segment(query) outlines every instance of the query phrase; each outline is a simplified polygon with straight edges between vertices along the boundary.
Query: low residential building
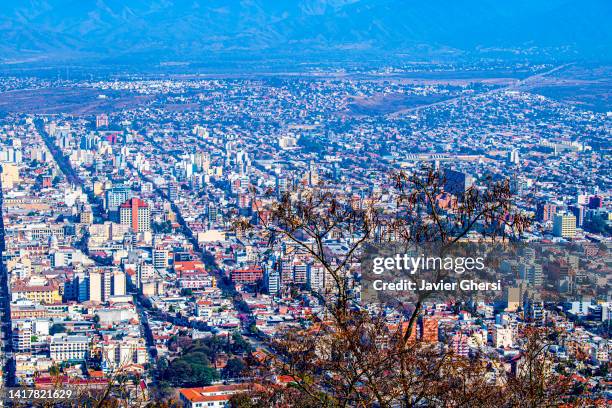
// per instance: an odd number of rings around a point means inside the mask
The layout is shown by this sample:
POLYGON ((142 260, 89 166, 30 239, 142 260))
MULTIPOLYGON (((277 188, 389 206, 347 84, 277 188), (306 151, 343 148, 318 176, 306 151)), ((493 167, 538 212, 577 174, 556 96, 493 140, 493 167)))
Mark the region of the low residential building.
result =
POLYGON ((246 392, 251 388, 251 384, 232 384, 228 385, 217 385, 193 388, 185 388, 179 389, 180 399, 186 408, 213 408, 228 407, 231 396, 241 392, 246 392))
POLYGON ((90 347, 89 338, 85 336, 73 335, 68 335, 64 333, 53 335, 50 344, 50 357, 55 361, 83 360, 88 356, 90 347))

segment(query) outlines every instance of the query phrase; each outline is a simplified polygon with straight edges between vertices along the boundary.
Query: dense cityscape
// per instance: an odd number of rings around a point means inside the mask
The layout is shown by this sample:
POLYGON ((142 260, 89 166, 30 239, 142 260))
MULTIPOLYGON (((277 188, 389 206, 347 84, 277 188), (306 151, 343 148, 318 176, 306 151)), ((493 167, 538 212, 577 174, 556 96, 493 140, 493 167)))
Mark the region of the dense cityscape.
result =
MULTIPOLYGON (((425 166, 441 172, 448 181, 433 205, 441 211, 451 211, 455 198, 492 180, 508 180, 516 209, 533 221, 521 235, 523 241, 583 244, 583 256, 526 266, 525 285, 541 287, 543 280, 558 288, 584 278, 592 285, 592 296, 569 296, 569 301, 525 306, 505 298, 505 304, 479 303, 469 310, 447 303, 426 302, 415 326, 414 339, 466 357, 486 352, 490 361, 489 372, 512 374, 522 362, 525 328, 550 325, 564 333, 546 351, 551 370, 570 379, 576 395, 605 404, 610 401, 610 257, 612 206, 610 199, 610 112, 599 112, 560 102, 525 89, 531 82, 556 73, 557 65, 527 65, 525 77, 500 83, 486 80, 406 81, 389 74, 399 70, 344 76, 336 73, 257 78, 143 77, 83 80, 0 77, 3 92, 64 89, 95 95, 94 102, 112 103, 112 108, 78 112, 6 112, 0 120, 0 158, 2 170, 3 267, 2 282, 3 385, 46 389, 62 384, 101 390, 114 386, 117 375, 123 375, 130 404, 163 399, 180 401, 188 407, 225 406, 234 395, 248 390, 259 381, 251 362, 274 352, 271 342, 288 331, 308 330, 326 311, 322 292, 334 294, 334 280, 312 255, 286 236, 271 248, 263 222, 276 200, 323 186, 341 201, 359 206, 378 195, 381 212, 395 207, 393 171, 417 172, 425 166), (254 225, 248 238, 235 222, 240 218, 254 225), (386 110, 396 99, 407 105, 386 110), (138 102, 122 104, 127 93, 138 102)), ((341 259, 351 245, 351 238, 328 235, 323 240, 333 258, 341 259)), ((272 368, 274 386, 287 387, 297 379, 272 368)), ((358 291, 359 263, 352 259, 352 290, 358 291)), ((399 324, 403 316, 389 314, 388 325, 399 324)))

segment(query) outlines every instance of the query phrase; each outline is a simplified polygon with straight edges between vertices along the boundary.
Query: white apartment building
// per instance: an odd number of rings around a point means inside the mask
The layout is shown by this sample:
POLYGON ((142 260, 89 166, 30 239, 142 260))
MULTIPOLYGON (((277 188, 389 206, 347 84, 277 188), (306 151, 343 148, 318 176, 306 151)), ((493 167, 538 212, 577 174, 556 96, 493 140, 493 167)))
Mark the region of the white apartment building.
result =
POLYGON ((88 337, 76 335, 68 335, 64 333, 56 334, 51 338, 50 347, 50 356, 54 361, 59 362, 74 360, 84 360, 88 355, 90 348, 90 343, 88 337))

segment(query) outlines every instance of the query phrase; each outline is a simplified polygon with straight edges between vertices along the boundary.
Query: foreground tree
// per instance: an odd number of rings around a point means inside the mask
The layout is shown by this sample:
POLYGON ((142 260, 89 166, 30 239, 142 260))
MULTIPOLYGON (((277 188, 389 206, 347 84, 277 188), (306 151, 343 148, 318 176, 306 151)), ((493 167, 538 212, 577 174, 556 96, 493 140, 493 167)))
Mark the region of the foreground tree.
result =
POLYGON ((258 380, 268 384, 265 390, 249 397, 242 395, 233 398, 234 406, 318 406, 334 407, 357 406, 498 406, 510 401, 505 395, 509 388, 500 379, 504 372, 482 356, 470 358, 458 355, 438 344, 430 344, 416 340, 416 325, 425 299, 392 314, 365 310, 354 301, 354 268, 364 244, 390 242, 407 246, 429 242, 451 246, 476 233, 480 240, 495 241, 515 238, 529 225, 530 219, 515 209, 508 182, 487 182, 483 189, 470 188, 458 197, 451 197, 443 191, 444 180, 438 172, 428 170, 414 174, 395 173, 387 191, 360 198, 339 195, 337 190, 319 186, 285 194, 277 201, 258 207, 256 225, 243 218, 236 222, 236 229, 246 241, 261 239, 262 233, 273 251, 280 245, 291 244, 310 257, 324 270, 327 281, 333 283, 318 293, 324 304, 325 314, 312 317, 307 329, 299 331, 289 330, 271 341, 269 346, 274 351, 251 365, 250 370, 258 380), (329 246, 331 237, 349 244, 340 255, 329 246), (285 380, 286 386, 278 386, 280 376, 285 380), (389 209, 389 196, 396 205, 389 209))
POLYGON ((507 397, 510 405, 529 407, 558 406, 568 402, 568 396, 571 390, 571 379, 553 373, 552 361, 550 356, 549 349, 553 339, 554 331, 549 328, 523 327, 521 331, 522 337, 522 351, 512 364, 513 375, 506 379, 507 397))

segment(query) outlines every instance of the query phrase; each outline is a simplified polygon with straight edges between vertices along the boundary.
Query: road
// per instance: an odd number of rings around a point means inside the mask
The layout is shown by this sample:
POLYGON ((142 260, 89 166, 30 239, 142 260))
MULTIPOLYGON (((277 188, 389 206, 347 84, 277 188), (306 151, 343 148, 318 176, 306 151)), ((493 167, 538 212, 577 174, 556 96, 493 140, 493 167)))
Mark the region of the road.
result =
POLYGON ((64 155, 60 148, 55 144, 55 140, 49 135, 47 133, 44 128, 44 123, 41 119, 37 119, 34 123, 38 132, 48 149, 51 153, 56 163, 69 182, 74 185, 80 186, 84 186, 84 182, 72 167, 68 157, 64 155))
MULTIPOLYGON (((55 143, 55 140, 45 131, 43 122, 39 120, 34 123, 39 133, 60 169, 69 181, 75 185, 81 186, 87 193, 91 203, 93 193, 87 189, 84 182, 72 166, 69 160, 55 143)), ((206 256, 199 246, 197 240, 189 228, 181 215, 180 210, 174 203, 170 201, 165 191, 156 187, 156 192, 164 199, 170 202, 172 209, 177 216, 177 220, 182 227, 185 235, 189 240, 201 256, 202 259, 209 267, 214 268, 214 263, 210 255, 206 256)), ((134 300, 140 317, 141 331, 145 339, 152 363, 155 357, 154 351, 155 347, 147 316, 139 299, 134 300)), ((142 179, 146 181, 151 182, 147 177, 139 173, 142 179)), ((87 248, 81 248, 83 252, 88 253, 87 248)), ((98 207, 98 214, 102 211, 98 207)), ((130 163, 129 166, 136 170, 130 163)))
POLYGON ((1 327, 0 325, 2 348, 0 358, 2 363, 6 386, 10 386, 14 385, 14 365, 12 359, 12 332, 10 308, 10 290, 9 286, 10 282, 5 264, 3 260, 5 248, 5 235, 3 213, 3 192, 1 180, 0 181, 0 272, 0 315, 1 327))
POLYGON ((479 93, 474 95, 466 96, 460 96, 433 103, 400 110, 387 115, 388 118, 395 119, 407 114, 414 113, 428 108, 450 104, 487 95, 491 95, 507 91, 518 90, 523 87, 528 85, 531 86, 538 82, 537 80, 549 75, 566 67, 572 65, 572 63, 567 63, 550 69, 546 71, 535 74, 523 79, 516 80, 506 86, 479 93))
MULTIPOLYGON (((152 332, 149 323, 147 314, 141 302, 140 295, 136 294, 134 296, 136 309, 139 316, 139 320, 141 329, 141 334, 144 338, 149 356, 149 360, 152 366, 156 365, 157 352, 152 332)), ((145 383, 149 386, 155 382, 155 378, 153 374, 153 370, 149 370, 145 374, 145 383)))
MULTIPOLYGON (((93 197, 93 192, 86 188, 85 184, 72 166, 69 160, 57 146, 54 139, 45 132, 43 121, 37 121, 35 124, 39 133, 60 169, 70 182, 83 188, 89 196, 89 201, 91 204, 93 197)), ((154 360, 154 356, 152 350, 154 350, 154 343, 146 315, 143 311, 142 307, 135 294, 135 306, 140 316, 140 320, 141 332, 145 339, 152 363, 154 360)), ((88 255, 89 252, 85 242, 79 248, 88 255)), ((101 206, 97 206, 93 208, 100 216, 101 212, 101 206)), ((91 258, 98 265, 104 266, 104 264, 94 257, 91 258)))
POLYGON ((103 216, 102 203, 100 199, 94 195, 93 191, 89 188, 87 186, 79 175, 72 166, 68 157, 64 155, 60 148, 55 143, 55 139, 47 133, 44 127, 44 123, 41 119, 37 119, 34 123, 38 132, 54 159, 60 170, 71 184, 81 187, 88 197, 88 201, 92 208, 95 219, 98 220, 103 216))
MULTIPOLYGON (((198 241, 184 219, 178 206, 172 201, 164 190, 156 186, 150 178, 141 172, 128 160, 128 166, 139 174, 141 179, 152 184, 156 193, 160 195, 165 200, 170 203, 172 211, 175 213, 177 221, 181 227, 182 231, 199 255, 202 261, 217 277, 219 282, 223 282, 223 277, 220 272, 215 263, 213 256, 202 248, 200 246, 198 241)), ((239 302, 244 303, 240 294, 236 292, 232 282, 228 288, 222 288, 225 294, 232 299, 235 310, 240 311, 239 302)), ((164 154, 152 138, 145 136, 148 142, 159 151, 160 157, 164 154)), ((249 319, 242 327, 243 333, 253 318, 249 311, 248 315, 249 319)), ((199 323, 191 324, 187 323, 188 326, 200 329, 199 323)), ((207 328, 205 324, 202 328, 207 328)), ((177 155, 173 156, 178 159, 177 155)))

